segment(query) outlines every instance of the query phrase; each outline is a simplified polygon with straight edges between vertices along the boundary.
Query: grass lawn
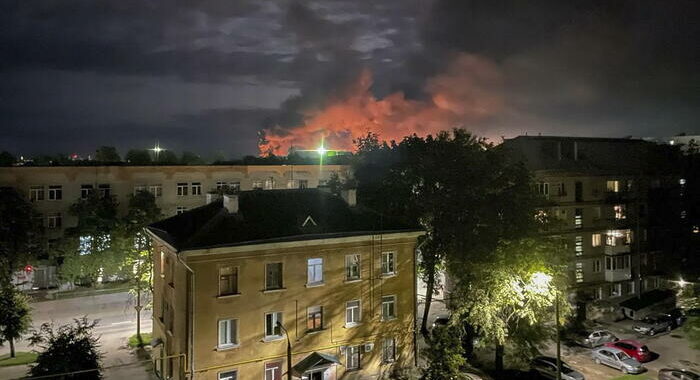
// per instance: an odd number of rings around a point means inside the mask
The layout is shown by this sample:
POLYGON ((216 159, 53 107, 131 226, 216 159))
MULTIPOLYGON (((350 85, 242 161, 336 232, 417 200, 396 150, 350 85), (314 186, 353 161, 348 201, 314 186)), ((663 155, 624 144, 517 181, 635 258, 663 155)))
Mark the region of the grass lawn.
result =
POLYGON ((635 375, 627 374, 629 375, 625 375, 611 379, 612 380, 653 380, 645 374, 641 374, 635 375))
MULTIPOLYGON (((128 346, 131 348, 136 348, 138 345, 138 340, 136 334, 134 334, 129 338, 128 342, 128 346)), ((150 345, 151 341, 152 338, 151 333, 143 333, 141 334, 142 340, 144 345, 150 345)))
POLYGON ((31 363, 36 362, 37 354, 30 352, 20 352, 18 351, 15 358, 10 358, 10 354, 2 355, 0 357, 0 367, 13 366, 18 365, 22 365, 31 363))

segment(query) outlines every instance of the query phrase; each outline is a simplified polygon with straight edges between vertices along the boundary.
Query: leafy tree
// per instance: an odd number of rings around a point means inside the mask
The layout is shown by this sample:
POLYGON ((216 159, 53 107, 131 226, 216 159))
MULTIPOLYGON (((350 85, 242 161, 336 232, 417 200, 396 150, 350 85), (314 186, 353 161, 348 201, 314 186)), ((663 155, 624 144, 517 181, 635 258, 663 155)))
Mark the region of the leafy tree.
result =
POLYGON ((463 318, 477 329, 483 340, 496 344, 496 370, 502 370, 505 345, 508 341, 519 347, 518 353, 528 356, 537 352, 541 343, 556 334, 550 324, 544 323, 554 319, 553 306, 558 298, 561 310, 560 318, 564 319, 570 314, 570 307, 565 295, 567 281, 565 255, 561 244, 556 240, 545 238, 525 238, 517 241, 502 241, 491 256, 490 260, 473 265, 470 272, 460 277, 457 285, 458 291, 454 307, 457 316, 463 318))
POLYGON ((31 324, 31 309, 29 305, 29 297, 24 294, 11 285, 4 285, 0 290, 0 320, 0 345, 3 345, 5 341, 8 341, 10 346, 10 357, 15 358, 15 341, 20 339, 22 334, 27 332, 31 324))
POLYGON ((0 151, 0 166, 5 167, 14 165, 16 162, 16 158, 10 153, 6 151, 2 151, 1 153, 0 151))
POLYGON ((103 378, 101 374, 102 369, 101 360, 103 355, 99 350, 99 338, 94 335, 94 328, 98 324, 98 320, 90 321, 84 317, 79 319, 74 319, 74 323, 54 328, 53 324, 43 323, 39 329, 34 331, 29 340, 31 345, 43 349, 38 353, 37 364, 30 369, 29 374, 34 377, 80 371, 91 370, 91 371, 71 375, 70 379, 90 380, 103 378))
POLYGON ((184 151, 186 152, 183 152, 180 159, 180 163, 184 165, 201 165, 205 163, 203 159, 198 155, 192 152, 184 151))
POLYGON ((463 350, 461 344, 461 332, 458 327, 451 325, 439 326, 433 329, 429 347, 424 350, 423 354, 428 363, 428 367, 424 370, 422 379, 425 380, 467 379, 462 373, 462 368, 466 363, 463 350))
POLYGON ((9 187, 0 187, 0 286, 10 284, 14 272, 32 260, 40 250, 40 245, 42 233, 41 227, 33 220, 34 214, 32 204, 13 188, 9 187))
POLYGON ((145 149, 132 149, 127 152, 127 154, 125 158, 128 163, 132 165, 148 165, 152 164, 151 154, 145 149))
POLYGON ((111 146, 100 146, 96 151, 95 160, 99 162, 106 163, 110 163, 121 162, 121 158, 118 153, 115 147, 111 146))
POLYGON ((683 328, 687 335, 688 340, 691 348, 696 350, 700 350, 700 317, 690 317, 684 324, 683 328))
POLYGON ((160 152, 154 157, 153 162, 163 165, 172 165, 177 164, 180 162, 178 158, 174 152, 169 150, 164 150, 160 152))

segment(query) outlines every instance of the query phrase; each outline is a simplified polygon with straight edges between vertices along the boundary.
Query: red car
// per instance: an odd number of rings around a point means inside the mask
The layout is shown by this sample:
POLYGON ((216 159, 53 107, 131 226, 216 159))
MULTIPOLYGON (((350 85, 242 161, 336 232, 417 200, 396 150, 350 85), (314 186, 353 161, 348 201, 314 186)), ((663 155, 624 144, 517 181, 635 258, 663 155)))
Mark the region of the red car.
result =
POLYGON ((634 340, 620 340, 618 341, 605 343, 605 346, 610 347, 617 348, 623 351, 627 354, 641 363, 651 360, 651 353, 646 345, 641 342, 634 340))

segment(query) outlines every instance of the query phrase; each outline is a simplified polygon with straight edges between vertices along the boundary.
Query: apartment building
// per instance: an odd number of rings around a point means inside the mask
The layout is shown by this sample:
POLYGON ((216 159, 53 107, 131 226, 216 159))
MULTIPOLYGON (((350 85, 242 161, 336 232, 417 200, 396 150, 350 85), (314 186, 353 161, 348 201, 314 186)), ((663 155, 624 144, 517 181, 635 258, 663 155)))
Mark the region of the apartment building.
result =
POLYGON ((542 209, 553 223, 545 233, 559 235, 565 238, 570 257, 571 288, 574 294, 580 317, 584 318, 591 305, 605 306, 615 310, 620 302, 663 286, 664 253, 654 248, 654 229, 650 230, 649 209, 649 193, 663 178, 674 174, 665 170, 667 159, 663 147, 653 143, 631 139, 555 137, 544 136, 521 136, 504 141, 503 147, 525 162, 526 166, 534 172, 535 190, 542 198, 542 209))
MULTIPOLYGON (((69 213, 70 206, 80 199, 93 192, 116 197, 121 212, 126 213, 129 195, 141 190, 149 191, 155 195, 156 202, 166 216, 174 215, 205 204, 208 191, 226 188, 235 191, 301 188, 313 188, 326 184, 334 173, 342 180, 349 178, 351 174, 349 167, 341 165, 249 165, 243 166, 205 165, 199 166, 66 166, 44 167, 0 167, 0 186, 14 187, 26 196, 33 204, 50 243, 62 236, 64 229, 77 225, 77 219, 69 213)), ((51 265, 37 265, 32 273, 18 272, 16 282, 24 284, 22 289, 56 287, 56 268, 51 265)))
POLYGON ((155 371, 160 378, 228 380, 249 379, 277 380, 285 378, 290 363, 294 378, 312 380, 381 378, 395 367, 413 366, 415 358, 416 263, 415 258, 416 240, 423 233, 416 228, 386 219, 355 204, 354 190, 345 191, 341 199, 317 188, 267 191, 244 191, 156 223, 148 228, 154 244, 154 295, 153 354, 155 371), (287 358, 287 340, 291 346, 291 362, 287 358))

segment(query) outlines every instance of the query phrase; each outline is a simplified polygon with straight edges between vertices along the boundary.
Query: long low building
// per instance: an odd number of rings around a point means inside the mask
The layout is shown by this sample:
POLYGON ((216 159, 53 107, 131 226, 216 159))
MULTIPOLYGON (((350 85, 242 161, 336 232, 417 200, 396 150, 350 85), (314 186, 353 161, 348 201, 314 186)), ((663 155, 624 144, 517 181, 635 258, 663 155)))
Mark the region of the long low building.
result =
POLYGON ((343 192, 343 199, 317 189, 245 191, 151 225, 148 230, 153 239, 154 269, 153 357, 155 370, 160 378, 226 380, 249 379, 281 380, 290 366, 294 377, 310 380, 368 379, 386 375, 397 367, 413 366, 415 359, 416 272, 415 250, 417 238, 423 233, 416 227, 390 220, 356 205, 354 191, 343 192))

